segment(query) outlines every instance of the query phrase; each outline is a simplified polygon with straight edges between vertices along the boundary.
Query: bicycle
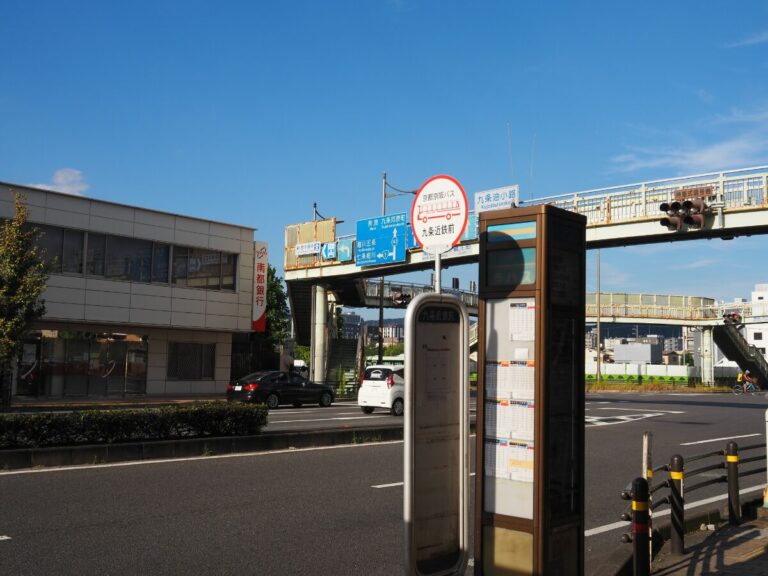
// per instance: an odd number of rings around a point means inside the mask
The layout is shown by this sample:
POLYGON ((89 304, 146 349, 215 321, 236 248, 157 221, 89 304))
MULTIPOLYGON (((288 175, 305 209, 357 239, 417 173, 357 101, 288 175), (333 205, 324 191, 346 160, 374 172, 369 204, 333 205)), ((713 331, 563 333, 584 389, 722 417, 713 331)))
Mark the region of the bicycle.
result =
POLYGON ((746 391, 752 395, 753 395, 761 391, 754 383, 750 382, 737 382, 733 387, 733 393, 736 395, 740 395, 746 391))

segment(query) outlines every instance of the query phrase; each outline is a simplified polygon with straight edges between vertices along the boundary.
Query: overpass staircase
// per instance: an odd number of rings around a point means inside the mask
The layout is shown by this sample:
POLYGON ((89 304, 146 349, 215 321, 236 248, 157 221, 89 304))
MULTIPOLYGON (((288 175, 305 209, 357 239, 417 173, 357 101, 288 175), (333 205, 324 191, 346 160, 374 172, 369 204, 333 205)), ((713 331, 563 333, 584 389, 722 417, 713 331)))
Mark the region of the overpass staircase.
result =
POLYGON ((736 362, 742 371, 749 370, 753 376, 757 376, 759 385, 764 387, 768 380, 768 363, 758 349, 747 342, 740 330, 743 325, 731 323, 714 326, 713 333, 713 339, 716 344, 729 360, 736 362))
POLYGON ((359 339, 330 339, 330 353, 328 359, 325 382, 336 389, 340 384, 345 385, 350 378, 354 378, 357 368, 359 353, 359 339))

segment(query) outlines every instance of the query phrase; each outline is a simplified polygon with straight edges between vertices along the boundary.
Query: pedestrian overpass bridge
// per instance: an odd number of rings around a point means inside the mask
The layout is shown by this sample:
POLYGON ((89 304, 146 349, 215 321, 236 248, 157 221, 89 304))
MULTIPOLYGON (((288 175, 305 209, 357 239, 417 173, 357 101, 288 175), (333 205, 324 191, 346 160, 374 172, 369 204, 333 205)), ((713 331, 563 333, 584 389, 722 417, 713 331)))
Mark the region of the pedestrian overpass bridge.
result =
MULTIPOLYGON (((682 326, 712 326, 721 324, 724 314, 737 311, 744 317, 753 317, 752 303, 717 303, 714 299, 705 297, 636 293, 604 293, 600 294, 600 318, 601 322, 641 324, 656 324, 682 326)), ((338 304, 346 306, 376 308, 382 305, 386 308, 405 308, 410 301, 419 294, 433 292, 435 287, 429 285, 389 281, 382 282, 362 279, 360 283, 360 298, 352 302, 347 300, 338 304)), ((459 297, 466 306, 470 316, 477 316, 479 298, 476 292, 443 288, 443 293, 452 293, 459 297)), ((596 293, 586 293, 585 323, 596 323, 598 314, 596 293)), ((768 321, 768 317, 758 317, 755 321, 768 321)))
MULTIPOLYGON (((768 165, 735 170, 687 176, 564 194, 517 202, 522 206, 546 203, 584 215, 587 219, 586 241, 588 249, 699 239, 731 239, 738 236, 768 233, 768 165), (662 204, 693 197, 705 197, 706 207, 699 226, 692 223, 682 225, 673 232, 660 224, 662 204)), ((370 306, 370 300, 379 297, 371 293, 378 284, 367 279, 429 269, 434 266, 433 257, 417 248, 407 249, 404 261, 387 265, 359 266, 352 260, 342 261, 340 257, 323 258, 337 251, 318 250, 308 254, 296 248, 310 244, 323 246, 343 241, 354 251, 355 236, 336 235, 336 218, 332 218, 287 226, 284 267, 294 325, 296 341, 301 344, 312 343, 314 366, 324 366, 326 347, 318 341, 327 339, 329 302, 351 306, 370 306)), ((674 296, 665 304, 661 295, 645 295, 638 303, 607 301, 604 293, 600 299, 599 314, 601 321, 699 326, 715 326, 722 315, 716 306, 675 300, 674 296)), ((444 267, 475 262, 480 254, 476 232, 467 236, 441 259, 444 267)), ((587 301, 586 320, 597 321, 598 311, 594 300, 587 301)), ((384 306, 390 305, 385 293, 384 306)))

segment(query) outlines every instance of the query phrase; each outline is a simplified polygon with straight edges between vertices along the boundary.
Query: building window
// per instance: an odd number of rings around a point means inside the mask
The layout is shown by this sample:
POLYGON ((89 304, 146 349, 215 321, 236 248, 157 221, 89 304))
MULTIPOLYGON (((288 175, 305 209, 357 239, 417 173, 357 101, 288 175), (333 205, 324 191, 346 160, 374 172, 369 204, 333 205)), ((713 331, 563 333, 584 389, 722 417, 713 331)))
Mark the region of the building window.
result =
POLYGON ((168 379, 177 380, 210 380, 214 379, 215 359, 215 343, 198 343, 168 342, 168 366, 167 373, 168 379))
POLYGON ((235 286, 236 255, 227 253, 198 248, 190 248, 179 246, 173 246, 173 270, 172 283, 178 286, 214 290, 234 290, 235 286))
POLYGON ((221 253, 192 247, 189 251, 187 286, 201 288, 217 290, 220 289, 221 281, 221 253))
POLYGON ((62 268, 62 262, 61 258, 63 245, 63 230, 57 227, 35 224, 39 232, 36 240, 36 244, 40 250, 41 256, 48 267, 49 272, 54 273, 60 273, 62 268))
POLYGON ((86 275, 103 276, 104 274, 105 246, 106 244, 106 236, 102 234, 92 233, 88 233, 87 241, 86 262, 86 275))
POLYGON ((70 230, 63 230, 63 243, 62 266, 62 271, 65 273, 82 274, 83 270, 83 248, 85 235, 82 231, 70 230))
POLYGON ((39 224, 32 224, 40 233, 36 240, 41 256, 49 267, 49 272, 55 274, 67 273, 108 278, 114 280, 148 283, 158 283, 212 290, 235 290, 237 262, 237 254, 228 253, 199 248, 175 246, 148 240, 81 231, 39 224))
POLYGON ((118 280, 142 282, 150 282, 150 276, 152 252, 152 242, 138 239, 114 236, 108 236, 106 241, 105 272, 105 277, 118 280))
POLYGON ((140 334, 102 332, 97 333, 68 330, 59 331, 46 329, 29 333, 25 341, 17 378, 17 395, 26 395, 56 397, 69 396, 90 396, 101 397, 113 395, 142 394, 146 393, 148 346, 148 336, 140 334))
POLYGON ((152 266, 152 277, 151 281, 154 283, 169 283, 169 271, 170 245, 166 244, 155 243, 153 247, 152 266))
POLYGON ((762 332, 754 332, 753 337, 754 340, 762 340, 763 338, 762 332))
POLYGON ((103 276, 110 279, 149 283, 168 283, 168 272, 170 253, 170 245, 144 240, 93 233, 89 233, 87 239, 86 262, 86 274, 90 276, 103 276))
POLYGON ((764 355, 766 354, 766 348, 758 348, 759 352, 764 355))
POLYGON ((188 258, 188 248, 175 246, 173 248, 173 275, 172 280, 173 284, 180 286, 186 286, 188 258))
POLYGON ((83 264, 83 248, 85 235, 82 231, 67 229, 52 226, 33 224, 38 229, 39 233, 35 244, 40 248, 42 257, 49 267, 50 273, 65 273, 82 274, 83 264))

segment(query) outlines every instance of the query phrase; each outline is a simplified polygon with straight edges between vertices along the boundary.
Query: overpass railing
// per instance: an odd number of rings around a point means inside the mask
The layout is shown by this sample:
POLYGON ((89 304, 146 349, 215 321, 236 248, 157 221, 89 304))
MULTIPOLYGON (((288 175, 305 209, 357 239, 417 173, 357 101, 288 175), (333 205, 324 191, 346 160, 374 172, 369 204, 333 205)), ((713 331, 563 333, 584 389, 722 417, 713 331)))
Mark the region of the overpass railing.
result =
POLYGON ((521 201, 521 205, 551 204, 587 216, 587 225, 602 225, 658 218, 660 214, 659 205, 664 202, 671 202, 676 194, 687 189, 701 188, 709 190, 708 195, 715 197, 716 204, 725 209, 754 209, 768 206, 768 165, 742 169, 686 176, 557 195, 521 201))
MULTIPOLYGON (((600 305, 599 315, 603 319, 617 317, 643 319, 674 320, 688 320, 695 321, 716 320, 723 317, 718 307, 693 307, 687 306, 681 307, 646 305, 626 305, 614 304, 614 305, 600 305)), ((585 308, 585 316, 591 318, 598 316, 598 308, 596 304, 588 304, 585 308)))
MULTIPOLYGON (((423 293, 433 293, 435 288, 431 285, 397 282, 384 282, 384 289, 383 296, 386 301, 395 303, 397 305, 405 306, 416 296, 423 293)), ((457 295, 468 308, 477 309, 478 305, 478 297, 477 293, 473 292, 442 288, 443 292, 457 295)), ((364 290, 366 299, 378 299, 381 292, 381 282, 378 280, 365 280, 364 290)))

